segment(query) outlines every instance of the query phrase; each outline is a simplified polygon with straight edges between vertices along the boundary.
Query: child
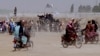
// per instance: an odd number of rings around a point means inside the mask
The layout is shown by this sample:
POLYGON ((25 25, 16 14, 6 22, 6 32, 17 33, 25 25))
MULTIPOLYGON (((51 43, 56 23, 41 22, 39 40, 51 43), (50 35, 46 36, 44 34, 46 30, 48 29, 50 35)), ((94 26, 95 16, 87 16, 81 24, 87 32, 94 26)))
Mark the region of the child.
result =
POLYGON ((26 46, 27 42, 27 37, 24 35, 23 34, 21 40, 23 44, 22 46, 24 47, 28 47, 26 46))

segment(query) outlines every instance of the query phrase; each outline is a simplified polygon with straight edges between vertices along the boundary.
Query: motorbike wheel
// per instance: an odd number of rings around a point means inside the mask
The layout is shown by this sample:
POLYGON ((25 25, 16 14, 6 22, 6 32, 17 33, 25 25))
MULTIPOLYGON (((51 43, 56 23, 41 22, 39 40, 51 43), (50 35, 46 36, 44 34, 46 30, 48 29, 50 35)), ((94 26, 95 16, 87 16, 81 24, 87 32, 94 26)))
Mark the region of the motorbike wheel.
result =
POLYGON ((99 40, 99 36, 95 36, 95 40, 94 38, 96 44, 98 44, 99 40))
POLYGON ((77 48, 81 48, 82 47, 82 43, 81 39, 77 38, 75 41, 75 47, 77 48))
POLYGON ((64 42, 63 40, 62 45, 64 48, 68 48, 68 44, 65 40, 64 42))

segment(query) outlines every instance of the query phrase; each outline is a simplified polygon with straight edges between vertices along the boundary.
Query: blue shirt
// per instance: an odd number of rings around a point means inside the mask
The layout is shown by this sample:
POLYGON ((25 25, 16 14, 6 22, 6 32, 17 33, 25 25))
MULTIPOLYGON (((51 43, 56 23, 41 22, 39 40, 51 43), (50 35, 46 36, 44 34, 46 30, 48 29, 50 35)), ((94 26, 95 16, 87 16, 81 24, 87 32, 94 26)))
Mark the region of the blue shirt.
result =
POLYGON ((19 30, 20 26, 15 26, 14 36, 18 38, 19 36, 19 30))

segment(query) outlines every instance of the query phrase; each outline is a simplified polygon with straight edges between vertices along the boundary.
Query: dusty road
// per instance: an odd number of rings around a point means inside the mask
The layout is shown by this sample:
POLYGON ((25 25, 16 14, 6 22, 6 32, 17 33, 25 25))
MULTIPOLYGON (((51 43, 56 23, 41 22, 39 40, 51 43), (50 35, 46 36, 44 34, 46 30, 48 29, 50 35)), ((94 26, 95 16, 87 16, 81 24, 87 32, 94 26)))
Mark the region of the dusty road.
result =
POLYGON ((86 45, 83 44, 82 48, 78 49, 74 47, 76 46, 70 46, 67 48, 63 48, 61 45, 60 41, 61 39, 60 40, 61 33, 55 33, 51 32, 53 33, 43 32, 39 32, 41 33, 36 33, 35 37, 32 37, 31 40, 34 41, 34 47, 33 48, 29 48, 29 49, 27 52, 26 49, 23 49, 19 51, 13 52, 12 53, 13 48, 13 44, 12 39, 13 41, 13 36, 6 34, 8 33, 2 34, 0 32, 0 56, 100 56, 100 42, 97 44, 84 44, 86 45))

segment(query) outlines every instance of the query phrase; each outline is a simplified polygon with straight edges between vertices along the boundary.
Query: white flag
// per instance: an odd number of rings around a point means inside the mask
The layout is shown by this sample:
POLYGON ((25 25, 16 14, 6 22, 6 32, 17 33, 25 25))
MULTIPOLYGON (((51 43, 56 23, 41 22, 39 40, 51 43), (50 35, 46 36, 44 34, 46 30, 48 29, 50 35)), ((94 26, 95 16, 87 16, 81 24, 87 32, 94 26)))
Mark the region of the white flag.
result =
POLYGON ((48 4, 47 3, 46 8, 52 8, 53 6, 53 4, 48 4))

